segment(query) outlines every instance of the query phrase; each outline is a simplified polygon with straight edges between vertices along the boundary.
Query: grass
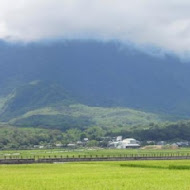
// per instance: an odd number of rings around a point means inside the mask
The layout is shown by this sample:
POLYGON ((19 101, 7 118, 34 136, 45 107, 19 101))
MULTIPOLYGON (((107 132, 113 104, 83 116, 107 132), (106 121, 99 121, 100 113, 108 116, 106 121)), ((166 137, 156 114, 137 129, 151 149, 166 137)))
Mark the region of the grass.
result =
MULTIPOLYGON (((122 167, 121 164, 128 164, 128 162, 95 162, 91 163, 77 163, 55 164, 24 165, 1 165, 0 168, 1 173, 0 178, 0 190, 73 190, 143 190, 186 190, 190 189, 190 170, 182 170, 160 169, 148 167, 122 167)), ((170 165, 175 166, 190 166, 190 161, 139 161, 137 162, 130 162, 130 164, 144 166, 142 165, 153 166, 161 166, 165 168, 169 167, 170 165)))
POLYGON ((98 155, 99 156, 120 156, 129 155, 127 156, 134 155, 132 156, 139 155, 147 155, 145 154, 151 155, 155 154, 159 156, 161 156, 159 155, 165 156, 169 154, 178 155, 178 153, 181 153, 185 155, 190 154, 190 149, 188 148, 181 148, 183 149, 170 150, 172 149, 155 150, 151 150, 131 149, 75 149, 71 150, 67 149, 55 149, 27 150, 16 150, 4 151, 0 151, 0 159, 4 158, 4 156, 8 156, 6 157, 13 156, 21 156, 24 158, 28 157, 32 157, 36 156, 38 157, 42 157, 46 156, 47 157, 52 156, 50 157, 58 156, 56 157, 63 156, 63 157, 70 156, 80 156, 78 155, 85 156, 83 155, 90 156, 90 155, 94 156, 98 155))
POLYGON ((131 164, 123 164, 119 165, 122 167, 126 167, 139 168, 148 168, 163 169, 178 170, 190 170, 190 165, 166 165, 168 166, 164 165, 165 166, 161 165, 157 165, 149 164, 151 165, 145 164, 133 164, 129 163, 131 164))

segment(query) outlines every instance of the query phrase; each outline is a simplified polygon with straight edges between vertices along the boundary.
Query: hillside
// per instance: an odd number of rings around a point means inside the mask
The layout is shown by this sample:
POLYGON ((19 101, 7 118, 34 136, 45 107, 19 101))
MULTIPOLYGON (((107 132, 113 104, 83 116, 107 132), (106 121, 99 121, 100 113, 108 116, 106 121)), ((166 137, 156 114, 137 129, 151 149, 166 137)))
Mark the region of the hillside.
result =
POLYGON ((13 125, 25 127, 36 127, 53 128, 57 129, 66 130, 72 128, 84 129, 91 126, 100 126, 105 128, 109 128, 115 126, 124 126, 145 125, 151 122, 157 122, 162 121, 162 118, 158 115, 135 110, 134 109, 115 107, 98 107, 85 105, 81 103, 76 99, 68 92, 60 86, 55 84, 40 82, 42 81, 34 81, 27 84, 14 89, 12 93, 0 99, 1 104, 0 109, 0 121, 13 125))
POLYGON ((52 105, 59 103, 63 103, 66 105, 70 103, 75 102, 74 101, 66 91, 60 86, 55 84, 51 84, 39 81, 33 81, 29 83, 28 84, 22 85, 16 88, 9 94, 8 95, 1 98, 1 115, 2 121, 7 121, 11 118, 19 116, 27 112, 35 109, 52 105))

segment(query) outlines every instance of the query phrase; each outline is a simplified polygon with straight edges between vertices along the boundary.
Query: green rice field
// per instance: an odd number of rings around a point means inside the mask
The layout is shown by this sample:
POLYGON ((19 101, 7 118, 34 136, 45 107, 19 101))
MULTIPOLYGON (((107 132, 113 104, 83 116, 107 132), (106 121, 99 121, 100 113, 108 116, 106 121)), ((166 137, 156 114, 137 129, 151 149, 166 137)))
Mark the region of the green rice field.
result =
POLYGON ((16 150, 4 151, 0 151, 0 159, 12 157, 12 158, 16 157, 14 158, 20 157, 25 158, 42 157, 40 158, 47 157, 65 157, 70 156, 68 157, 79 156, 85 156, 83 155, 90 156, 97 156, 95 155, 102 156, 115 156, 132 155, 136 155, 149 154, 149 155, 154 154, 164 154, 162 155, 172 154, 176 155, 180 153, 185 154, 190 154, 190 148, 183 148, 179 149, 175 149, 173 150, 169 149, 157 150, 149 149, 151 150, 131 149, 76 149, 72 150, 66 149, 56 149, 28 150, 16 150))
POLYGON ((143 161, 121 162, 99 162, 77 163, 48 164, 26 165, 0 165, 0 190, 190 190, 190 163, 189 159, 184 161, 143 161))

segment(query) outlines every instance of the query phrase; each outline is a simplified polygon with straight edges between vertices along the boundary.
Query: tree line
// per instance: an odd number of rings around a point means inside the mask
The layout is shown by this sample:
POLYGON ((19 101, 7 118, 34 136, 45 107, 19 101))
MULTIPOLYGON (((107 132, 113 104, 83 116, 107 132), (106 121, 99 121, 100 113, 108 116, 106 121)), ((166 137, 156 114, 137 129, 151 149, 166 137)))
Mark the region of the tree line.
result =
POLYGON ((86 146, 101 146, 106 147, 109 140, 113 137, 121 135, 125 138, 130 137, 136 138, 137 140, 144 141, 177 141, 181 140, 190 141, 190 121, 182 121, 182 122, 159 124, 152 123, 147 126, 138 126, 130 128, 120 127, 104 128, 96 126, 87 128, 83 130, 75 128, 76 129, 69 129, 65 131, 57 130, 44 129, 30 128, 4 127, 0 127, 0 149, 19 149, 32 148, 36 145, 43 145, 53 147, 57 144, 61 144, 65 146, 69 143, 73 143, 84 140, 84 138, 88 138, 89 140, 86 146))

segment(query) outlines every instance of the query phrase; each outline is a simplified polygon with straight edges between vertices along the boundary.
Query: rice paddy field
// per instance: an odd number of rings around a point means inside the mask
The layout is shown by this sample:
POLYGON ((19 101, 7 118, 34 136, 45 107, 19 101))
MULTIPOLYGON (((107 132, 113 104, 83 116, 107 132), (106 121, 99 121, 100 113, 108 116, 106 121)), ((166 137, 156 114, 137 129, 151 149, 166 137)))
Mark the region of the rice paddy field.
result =
POLYGON ((98 155, 99 156, 118 156, 129 155, 150 154, 148 155, 155 154, 164 154, 162 155, 172 154, 176 155, 180 153, 185 154, 190 154, 190 148, 182 148, 178 149, 173 149, 175 150, 169 149, 156 150, 150 149, 144 149, 146 150, 138 149, 75 149, 71 150, 67 149, 51 149, 23 150, 16 150, 4 151, 0 151, 0 159, 12 157, 13 158, 21 157, 24 158, 42 157, 40 158, 47 157, 65 157, 70 156, 68 157, 79 156, 85 156, 83 155, 90 156, 90 155, 94 156, 98 155))
POLYGON ((49 164, 25 165, 0 165, 0 190, 190 190, 190 163, 189 159, 184 161, 142 161, 120 162, 100 162, 78 163, 49 164))
MULTIPOLYGON (((190 190, 190 160, 179 160, 175 161, 170 160, 166 161, 142 161, 96 162, 66 163, 20 165, 0 165, 0 190, 126 190, 190 190)), ((134 154, 132 155, 143 154, 190 154, 190 149, 186 148, 185 149, 167 150, 148 150, 132 149, 125 150, 103 149, 84 149, 70 150, 66 149, 30 150, 22 150, 0 151, 0 159, 12 157, 20 157, 25 158, 34 157, 63 156, 63 157, 70 156, 68 157, 83 155, 87 156, 92 155, 104 156, 108 155, 115 156, 126 155, 134 154)))

